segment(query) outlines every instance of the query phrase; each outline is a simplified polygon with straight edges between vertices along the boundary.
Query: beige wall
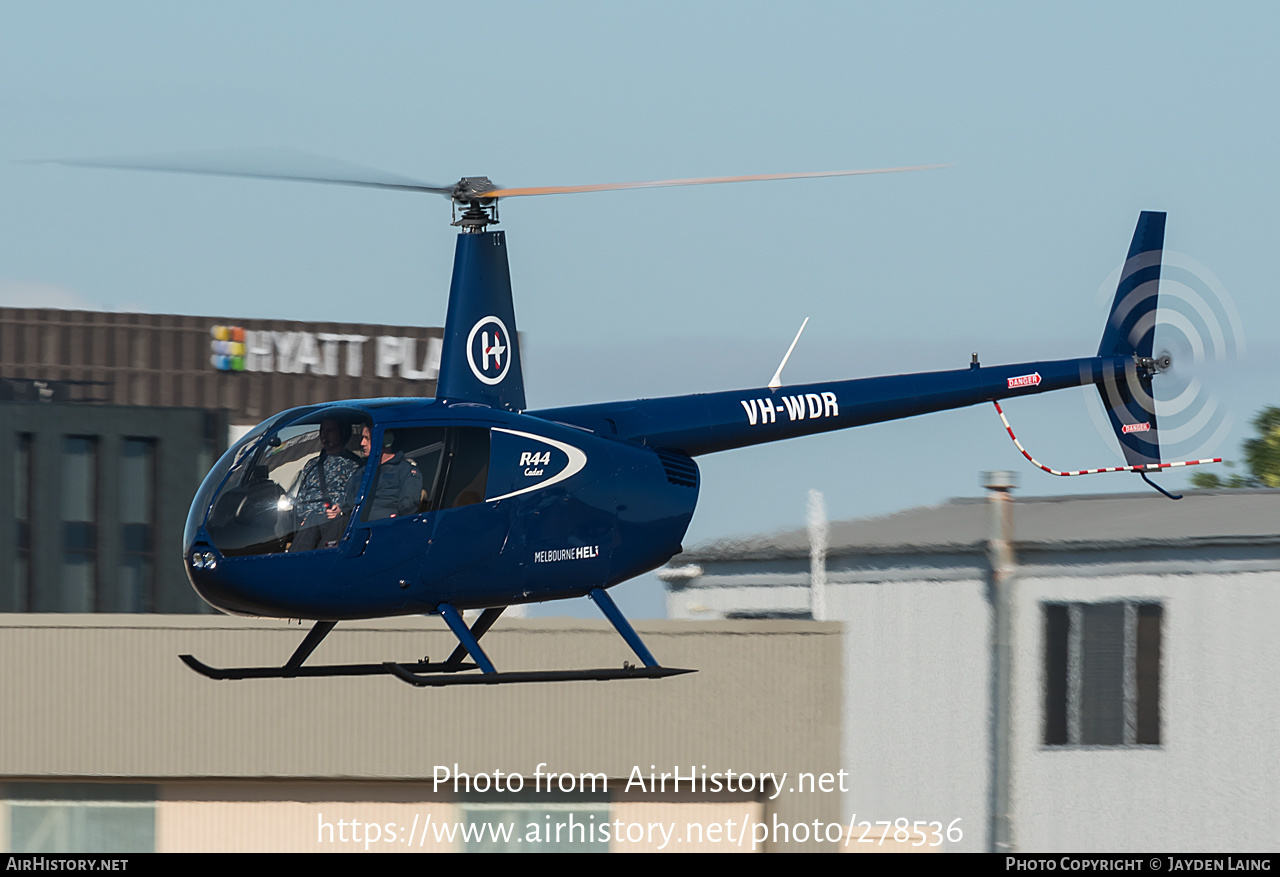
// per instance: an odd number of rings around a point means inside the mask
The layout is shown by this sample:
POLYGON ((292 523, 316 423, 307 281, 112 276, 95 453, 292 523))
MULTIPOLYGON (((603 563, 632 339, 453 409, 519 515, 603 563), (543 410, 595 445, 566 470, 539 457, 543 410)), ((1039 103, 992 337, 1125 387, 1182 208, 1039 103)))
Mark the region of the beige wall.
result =
MULTIPOLYGON (((529 813, 514 819, 501 800, 467 808, 432 791, 429 783, 362 783, 212 782, 165 785, 156 806, 156 845, 159 852, 457 852, 466 847, 455 825, 492 807, 492 821, 513 823, 516 838, 526 835, 531 825, 541 828, 547 820, 529 813)), ((750 834, 741 845, 717 834, 711 826, 763 821, 765 807, 757 800, 708 800, 685 794, 666 800, 617 801, 595 805, 550 802, 546 808, 561 821, 562 837, 569 837, 568 814, 575 813, 575 840, 588 838, 587 830, 606 820, 621 826, 625 840, 614 845, 614 849, 631 852, 753 852, 750 834)))
MULTIPOLYGON (((459 799, 430 788, 437 766, 476 773, 519 772, 531 783, 536 771, 609 776, 612 815, 691 809, 688 821, 776 817, 785 823, 840 821, 840 795, 791 792, 797 773, 840 769, 841 626, 830 622, 651 622, 637 628, 660 662, 700 672, 663 680, 416 689, 389 677, 214 681, 191 672, 176 657, 188 652, 215 666, 283 664, 306 630, 283 622, 201 616, 0 615, 0 694, 0 782, 96 780, 157 783, 157 842, 184 849, 223 845, 228 835, 246 846, 302 830, 305 843, 327 802, 368 801, 368 822, 403 821, 411 813, 444 815, 459 799), (685 800, 621 789, 637 767, 646 775, 655 771, 785 773, 789 777, 779 795, 709 793, 685 800), (305 798, 295 790, 320 782, 305 798), (230 798, 249 796, 239 807, 230 798)), ((499 670, 616 667, 636 658, 606 622, 503 620, 483 640, 499 670)), ((455 642, 439 619, 411 618, 388 622, 340 624, 310 659, 313 664, 445 658, 455 642)))

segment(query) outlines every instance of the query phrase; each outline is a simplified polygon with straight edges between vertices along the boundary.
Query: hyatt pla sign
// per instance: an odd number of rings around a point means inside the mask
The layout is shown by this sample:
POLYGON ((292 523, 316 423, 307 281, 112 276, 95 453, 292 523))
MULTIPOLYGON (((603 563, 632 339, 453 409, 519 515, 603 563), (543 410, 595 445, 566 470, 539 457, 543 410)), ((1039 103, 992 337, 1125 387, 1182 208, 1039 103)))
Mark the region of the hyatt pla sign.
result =
MULTIPOLYGON (((364 346, 371 336, 300 331, 248 330, 238 326, 216 325, 211 328, 211 363, 217 370, 293 374, 309 373, 337 377, 340 368, 349 377, 363 377, 364 346)), ((438 377, 442 342, 437 336, 427 339, 420 355, 417 338, 385 335, 373 338, 375 376, 383 378, 398 376, 410 380, 434 380, 438 377)))

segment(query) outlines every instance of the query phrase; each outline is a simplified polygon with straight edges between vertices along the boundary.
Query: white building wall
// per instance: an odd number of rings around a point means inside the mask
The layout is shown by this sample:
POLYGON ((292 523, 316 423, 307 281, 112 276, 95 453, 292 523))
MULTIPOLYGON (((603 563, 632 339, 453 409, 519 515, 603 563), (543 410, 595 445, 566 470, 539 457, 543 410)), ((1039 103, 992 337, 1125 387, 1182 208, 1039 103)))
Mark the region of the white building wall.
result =
MULTIPOLYGON (((851 789, 845 799, 846 821, 852 813, 881 832, 878 820, 940 823, 943 834, 952 825, 964 835, 959 843, 941 842, 943 850, 985 851, 988 835, 990 732, 990 613, 983 582, 973 579, 956 581, 901 581, 828 585, 829 618, 845 623, 844 663, 845 693, 842 757, 853 776, 851 789)), ((927 844, 936 843, 931 826, 927 844)))
POLYGON ((1014 840, 1019 850, 1042 852, 1196 852, 1276 849, 1280 844, 1280 604, 1280 572, 1245 572, 1222 574, 1123 574, 1100 578, 1025 576, 1017 583, 1014 716, 1014 840), (1161 685, 1161 744, 1157 747, 1048 747, 1043 745, 1043 601, 1115 601, 1128 599, 1161 601, 1163 609, 1161 685))
MULTIPOLYGON (((989 684, 991 618, 984 582, 968 572, 955 579, 955 568, 925 570, 834 570, 828 577, 826 620, 844 622, 843 659, 842 766, 848 773, 842 819, 855 821, 854 849, 876 849, 878 844, 858 845, 859 836, 879 840, 885 829, 878 821, 939 823, 941 831, 927 825, 923 850, 985 851, 988 834, 990 733, 989 684), (945 840, 949 826, 959 843, 945 840)), ((697 587, 668 591, 668 610, 671 618, 722 618, 731 612, 793 612, 807 610, 810 604, 807 573, 759 572, 753 574, 700 576, 697 587)))
MULTIPOLYGON (((1012 798, 1014 845, 1019 851, 1052 852, 1231 851, 1280 846, 1280 610, 1280 572, 1266 571, 1267 562, 1207 562, 1193 573, 1151 567, 1111 556, 1110 562, 1022 568, 1015 586, 1012 798), (1159 746, 1044 746, 1044 602, 1159 602, 1162 606, 1159 746)), ((844 622, 842 766, 850 773, 842 818, 868 821, 923 820, 948 826, 958 817, 964 840, 945 849, 987 850, 989 842, 991 753, 991 611, 985 579, 971 568, 946 582, 941 570, 894 569, 835 572, 828 585, 828 620, 844 622)), ((671 617, 717 618, 732 612, 792 612, 809 606, 804 575, 760 572, 753 575, 704 575, 694 587, 670 592, 671 617)))

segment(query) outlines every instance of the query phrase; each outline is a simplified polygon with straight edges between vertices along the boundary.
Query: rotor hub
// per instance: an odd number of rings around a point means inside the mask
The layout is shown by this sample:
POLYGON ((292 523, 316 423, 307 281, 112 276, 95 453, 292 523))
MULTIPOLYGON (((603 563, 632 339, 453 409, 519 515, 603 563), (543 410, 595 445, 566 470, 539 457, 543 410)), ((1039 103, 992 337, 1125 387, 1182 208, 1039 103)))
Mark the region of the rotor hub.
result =
POLYGON ((1150 376, 1168 371, 1172 365, 1172 356, 1168 353, 1163 353, 1156 357, 1136 357, 1136 365, 1145 375, 1150 376))
POLYGON ((487 177, 481 176, 477 177, 464 177, 454 186, 450 196, 455 203, 459 204, 470 203, 483 199, 484 193, 497 190, 497 186, 487 177))

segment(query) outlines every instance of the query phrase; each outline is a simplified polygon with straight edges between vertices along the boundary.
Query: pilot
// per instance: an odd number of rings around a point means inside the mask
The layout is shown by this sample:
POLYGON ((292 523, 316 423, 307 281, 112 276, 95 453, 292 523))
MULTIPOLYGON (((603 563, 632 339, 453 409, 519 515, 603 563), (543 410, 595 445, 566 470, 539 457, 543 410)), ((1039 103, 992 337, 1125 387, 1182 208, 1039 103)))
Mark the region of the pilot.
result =
POLYGON ((351 509, 349 484, 354 481, 358 484, 363 461, 345 446, 351 432, 350 427, 341 419, 326 417, 321 422, 319 436, 322 449, 319 456, 307 463, 299 479, 295 507, 299 529, 289 549, 294 552, 335 545, 342 535, 351 509))
MULTIPOLYGON (((342 509, 353 510, 359 497, 359 488, 363 479, 357 476, 348 480, 346 492, 342 509)), ((360 436, 359 440, 362 464, 369 462, 371 451, 371 426, 367 422, 359 426, 360 436)))
POLYGON ((422 497, 423 478, 415 461, 394 449, 395 432, 388 430, 384 432, 379 471, 368 501, 367 520, 378 520, 392 517, 418 514, 422 497))

